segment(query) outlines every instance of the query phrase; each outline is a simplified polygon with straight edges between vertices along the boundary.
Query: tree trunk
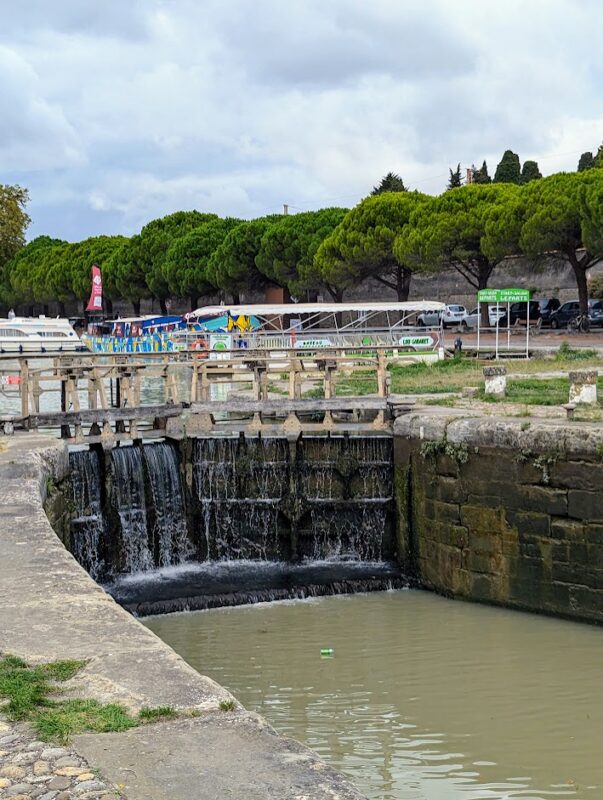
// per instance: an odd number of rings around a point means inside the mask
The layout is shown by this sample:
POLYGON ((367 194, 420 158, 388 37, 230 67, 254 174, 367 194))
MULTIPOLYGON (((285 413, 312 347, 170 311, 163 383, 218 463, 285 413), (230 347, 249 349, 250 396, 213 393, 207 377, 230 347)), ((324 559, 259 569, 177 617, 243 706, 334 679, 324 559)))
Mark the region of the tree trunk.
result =
POLYGON ((575 277, 578 290, 578 294, 580 307, 580 313, 585 315, 588 314, 588 290, 586 270, 577 259, 573 258, 570 261, 575 277))
POLYGON ((191 311, 195 311, 198 307, 198 295, 190 295, 189 299, 190 301, 191 311))
MULTIPOLYGON (((478 274, 478 292, 482 289, 488 288, 488 282, 493 268, 489 264, 480 264, 478 274)), ((490 327, 489 307, 489 303, 482 303, 480 306, 480 325, 482 328, 486 328, 490 327)))
POLYGON ((104 300, 106 313, 109 318, 113 318, 113 302, 111 298, 105 297, 104 300))
POLYGON ((166 298, 160 297, 159 300, 160 310, 162 314, 167 315, 167 311, 166 298))
POLYGON ((396 289, 398 302, 407 302, 408 300, 412 276, 412 271, 408 268, 403 266, 399 266, 396 271, 396 289))
POLYGON ((140 316, 140 312, 141 302, 140 298, 137 299, 132 301, 133 310, 136 317, 140 316))
POLYGON ((58 301, 58 305, 59 315, 62 319, 66 317, 66 309, 64 301, 58 301))
POLYGON ((240 295, 238 291, 234 291, 230 294, 232 294, 233 302, 234 305, 239 305, 240 303, 240 295))
POLYGON ((333 301, 338 303, 342 302, 344 293, 344 289, 330 287, 326 287, 328 292, 330 295, 333 301))

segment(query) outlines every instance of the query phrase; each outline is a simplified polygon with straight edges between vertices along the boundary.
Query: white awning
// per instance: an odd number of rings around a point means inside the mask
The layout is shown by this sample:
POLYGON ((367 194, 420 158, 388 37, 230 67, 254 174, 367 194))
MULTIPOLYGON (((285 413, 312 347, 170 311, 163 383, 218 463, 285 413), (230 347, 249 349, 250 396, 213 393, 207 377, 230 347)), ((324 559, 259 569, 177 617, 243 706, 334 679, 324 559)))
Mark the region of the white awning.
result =
POLYGON ((305 303, 271 304, 227 305, 216 305, 199 308, 185 316, 192 317, 217 316, 228 313, 234 318, 240 315, 262 317, 273 315, 291 315, 296 316, 300 314, 334 314, 342 312, 353 312, 374 314, 381 312, 404 312, 409 313, 433 310, 434 311, 445 309, 445 304, 437 301, 418 301, 396 302, 366 303, 359 302, 351 303, 305 303))

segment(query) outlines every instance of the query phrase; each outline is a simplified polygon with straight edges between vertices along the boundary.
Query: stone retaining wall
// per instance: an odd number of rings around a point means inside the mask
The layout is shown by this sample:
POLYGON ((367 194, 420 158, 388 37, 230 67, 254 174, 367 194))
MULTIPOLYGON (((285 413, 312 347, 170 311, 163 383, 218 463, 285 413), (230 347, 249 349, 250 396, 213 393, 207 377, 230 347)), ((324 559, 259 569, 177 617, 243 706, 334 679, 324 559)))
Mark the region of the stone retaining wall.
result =
POLYGON ((534 422, 486 417, 461 418, 427 413, 398 418, 395 428, 396 485, 399 514, 399 548, 403 567, 414 572, 426 587, 448 595, 595 622, 603 624, 603 428, 599 425, 534 422))
POLYGON ((122 703, 134 713, 143 707, 172 706, 183 714, 169 721, 114 734, 83 734, 74 741, 77 753, 114 785, 120 785, 129 800, 191 800, 213 800, 220 797, 292 800, 303 796, 309 800, 361 800, 361 794, 306 747, 277 735, 259 716, 246 712, 224 688, 193 670, 162 641, 114 602, 72 558, 53 531, 42 506, 48 487, 65 476, 69 464, 63 443, 31 434, 3 439, 0 444, 0 652, 14 654, 32 663, 62 659, 87 660, 87 666, 68 684, 73 696, 122 703), (221 710, 221 701, 234 701, 234 711, 221 710))

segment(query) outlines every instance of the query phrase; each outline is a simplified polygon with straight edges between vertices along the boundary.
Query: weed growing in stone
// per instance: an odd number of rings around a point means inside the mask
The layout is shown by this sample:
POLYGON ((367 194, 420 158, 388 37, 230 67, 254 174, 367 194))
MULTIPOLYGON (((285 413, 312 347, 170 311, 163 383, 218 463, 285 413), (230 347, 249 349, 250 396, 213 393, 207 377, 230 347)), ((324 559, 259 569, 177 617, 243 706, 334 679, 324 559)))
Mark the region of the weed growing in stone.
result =
POLYGON ((233 711, 236 707, 234 700, 230 699, 220 701, 219 707, 221 711, 228 712, 233 711))
POLYGON ((456 444, 445 439, 424 442, 421 446, 420 455, 426 460, 434 460, 440 455, 445 455, 458 464, 466 464, 469 458, 469 451, 466 443, 460 443, 456 444))
POLYGON ((525 464, 530 462, 534 468, 542 472, 542 483, 546 485, 550 484, 551 474, 551 469, 554 465, 562 456, 561 452, 557 451, 535 455, 530 449, 523 449, 516 454, 515 459, 516 463, 525 464))
POLYGON ((153 708, 145 707, 141 709, 138 715, 139 719, 146 721, 154 721, 163 718, 177 716, 177 711, 171 706, 160 706, 153 708))
POLYGON ((550 453, 542 454, 533 461, 533 466, 542 472, 542 483, 546 485, 550 484, 550 471, 552 466, 556 463, 560 456, 559 452, 555 451, 550 453))

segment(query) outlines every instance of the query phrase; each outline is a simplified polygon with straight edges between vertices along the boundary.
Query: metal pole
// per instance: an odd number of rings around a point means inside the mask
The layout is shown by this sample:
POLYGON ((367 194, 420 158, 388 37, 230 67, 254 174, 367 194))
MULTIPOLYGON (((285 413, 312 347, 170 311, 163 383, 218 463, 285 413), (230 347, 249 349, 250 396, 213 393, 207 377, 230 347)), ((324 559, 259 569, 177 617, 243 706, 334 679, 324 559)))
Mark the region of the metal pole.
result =
POLYGON ((510 310, 510 303, 508 300, 507 305, 507 348, 510 352, 510 330, 509 326, 510 310))
POLYGON ((526 336, 526 359, 530 358, 529 357, 529 338, 530 316, 530 312, 529 299, 527 302, 527 313, 526 336))
POLYGON ((477 314, 478 316, 477 339, 477 354, 479 359, 480 339, 481 317, 481 302, 478 298, 477 314))
POLYGON ((499 318, 498 316, 499 304, 498 300, 496 306, 497 311, 496 328, 496 334, 495 355, 495 359, 498 360, 499 350, 499 318))

